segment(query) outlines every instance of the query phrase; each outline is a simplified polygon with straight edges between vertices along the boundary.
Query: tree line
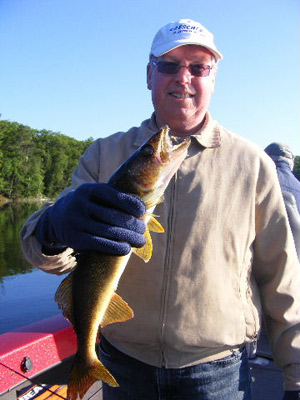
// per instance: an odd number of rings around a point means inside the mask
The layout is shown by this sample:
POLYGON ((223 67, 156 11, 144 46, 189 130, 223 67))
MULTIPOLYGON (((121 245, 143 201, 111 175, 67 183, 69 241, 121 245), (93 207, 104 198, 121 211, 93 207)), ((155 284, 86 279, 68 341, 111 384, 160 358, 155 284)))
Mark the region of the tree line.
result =
MULTIPOLYGON (((75 139, 59 133, 46 130, 40 131, 18 123, 4 120, 0 120, 0 196, 8 199, 49 198, 54 198, 66 187, 70 185, 72 173, 76 166, 80 157, 93 140, 92 137, 84 141, 79 141, 75 139)), ((300 157, 296 155, 295 160, 294 174, 300 181, 300 157)))
POLYGON ((4 120, 0 120, 0 196, 8 199, 49 198, 55 198, 66 186, 70 185, 72 173, 76 166, 80 157, 93 140, 92 137, 84 141, 79 141, 75 139, 59 133, 46 130, 37 130, 21 124, 4 120))

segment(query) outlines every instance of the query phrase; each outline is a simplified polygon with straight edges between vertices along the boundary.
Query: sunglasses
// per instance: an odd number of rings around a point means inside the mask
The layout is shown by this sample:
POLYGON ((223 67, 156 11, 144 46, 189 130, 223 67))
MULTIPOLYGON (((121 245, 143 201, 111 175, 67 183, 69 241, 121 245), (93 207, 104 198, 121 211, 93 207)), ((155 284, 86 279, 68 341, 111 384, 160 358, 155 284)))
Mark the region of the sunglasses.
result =
POLYGON ((192 76, 201 77, 205 77, 209 76, 210 72, 213 67, 208 65, 198 64, 192 64, 188 66, 182 66, 178 64, 173 62, 163 61, 152 61, 153 66, 154 65, 158 67, 157 68, 158 72, 165 74, 173 75, 178 73, 181 68, 188 68, 189 71, 192 76))

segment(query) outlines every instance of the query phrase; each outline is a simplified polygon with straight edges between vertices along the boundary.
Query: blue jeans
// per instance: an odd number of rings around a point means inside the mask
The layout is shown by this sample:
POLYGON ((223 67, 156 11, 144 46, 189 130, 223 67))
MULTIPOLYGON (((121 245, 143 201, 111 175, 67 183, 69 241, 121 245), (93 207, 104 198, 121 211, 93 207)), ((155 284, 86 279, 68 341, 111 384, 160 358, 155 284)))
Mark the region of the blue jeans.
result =
POLYGON ((102 338, 100 344, 100 358, 102 362, 115 377, 120 386, 115 388, 103 383, 103 400, 251 400, 250 377, 250 372, 246 350, 236 351, 232 355, 216 361, 199 364, 194 366, 177 369, 160 368, 149 365, 132 358, 119 351, 115 348, 106 340, 102 338))

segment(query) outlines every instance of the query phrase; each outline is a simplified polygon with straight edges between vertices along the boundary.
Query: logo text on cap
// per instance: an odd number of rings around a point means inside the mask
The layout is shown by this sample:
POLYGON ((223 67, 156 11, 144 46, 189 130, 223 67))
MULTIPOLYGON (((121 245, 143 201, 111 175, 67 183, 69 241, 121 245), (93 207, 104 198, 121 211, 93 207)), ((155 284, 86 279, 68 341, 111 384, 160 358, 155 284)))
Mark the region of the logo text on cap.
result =
POLYGON ((173 34, 178 33, 184 32, 188 32, 193 33, 199 31, 199 32, 203 32, 203 29, 197 26, 182 24, 178 25, 177 25, 174 27, 169 29, 170 32, 173 32, 173 34))

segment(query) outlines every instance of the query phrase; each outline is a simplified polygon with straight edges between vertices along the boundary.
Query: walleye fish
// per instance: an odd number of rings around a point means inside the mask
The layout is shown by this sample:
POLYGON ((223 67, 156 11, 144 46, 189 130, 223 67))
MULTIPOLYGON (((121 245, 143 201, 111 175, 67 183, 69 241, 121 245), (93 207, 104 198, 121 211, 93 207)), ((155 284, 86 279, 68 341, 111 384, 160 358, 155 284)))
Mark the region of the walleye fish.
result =
POLYGON ((152 257, 152 243, 149 231, 164 232, 163 228, 154 217, 152 213, 156 205, 163 201, 163 194, 169 182, 186 156, 190 140, 189 138, 176 145, 169 134, 169 126, 164 126, 143 145, 126 161, 117 170, 107 183, 113 187, 123 192, 137 196, 144 202, 147 210, 143 218, 148 227, 145 233, 146 243, 142 249, 133 249, 127 256, 113 256, 97 252, 82 252, 77 257, 77 264, 75 268, 62 282, 56 292, 55 299, 67 319, 73 324, 77 339, 77 351, 70 374, 67 396, 69 400, 76 400, 78 396, 82 398, 89 388, 98 380, 102 380, 112 386, 118 386, 116 380, 99 360, 96 353, 95 346, 99 329, 111 323, 125 321, 134 317, 133 311, 125 301, 115 293, 121 276, 127 264, 132 251, 146 262, 152 257))

